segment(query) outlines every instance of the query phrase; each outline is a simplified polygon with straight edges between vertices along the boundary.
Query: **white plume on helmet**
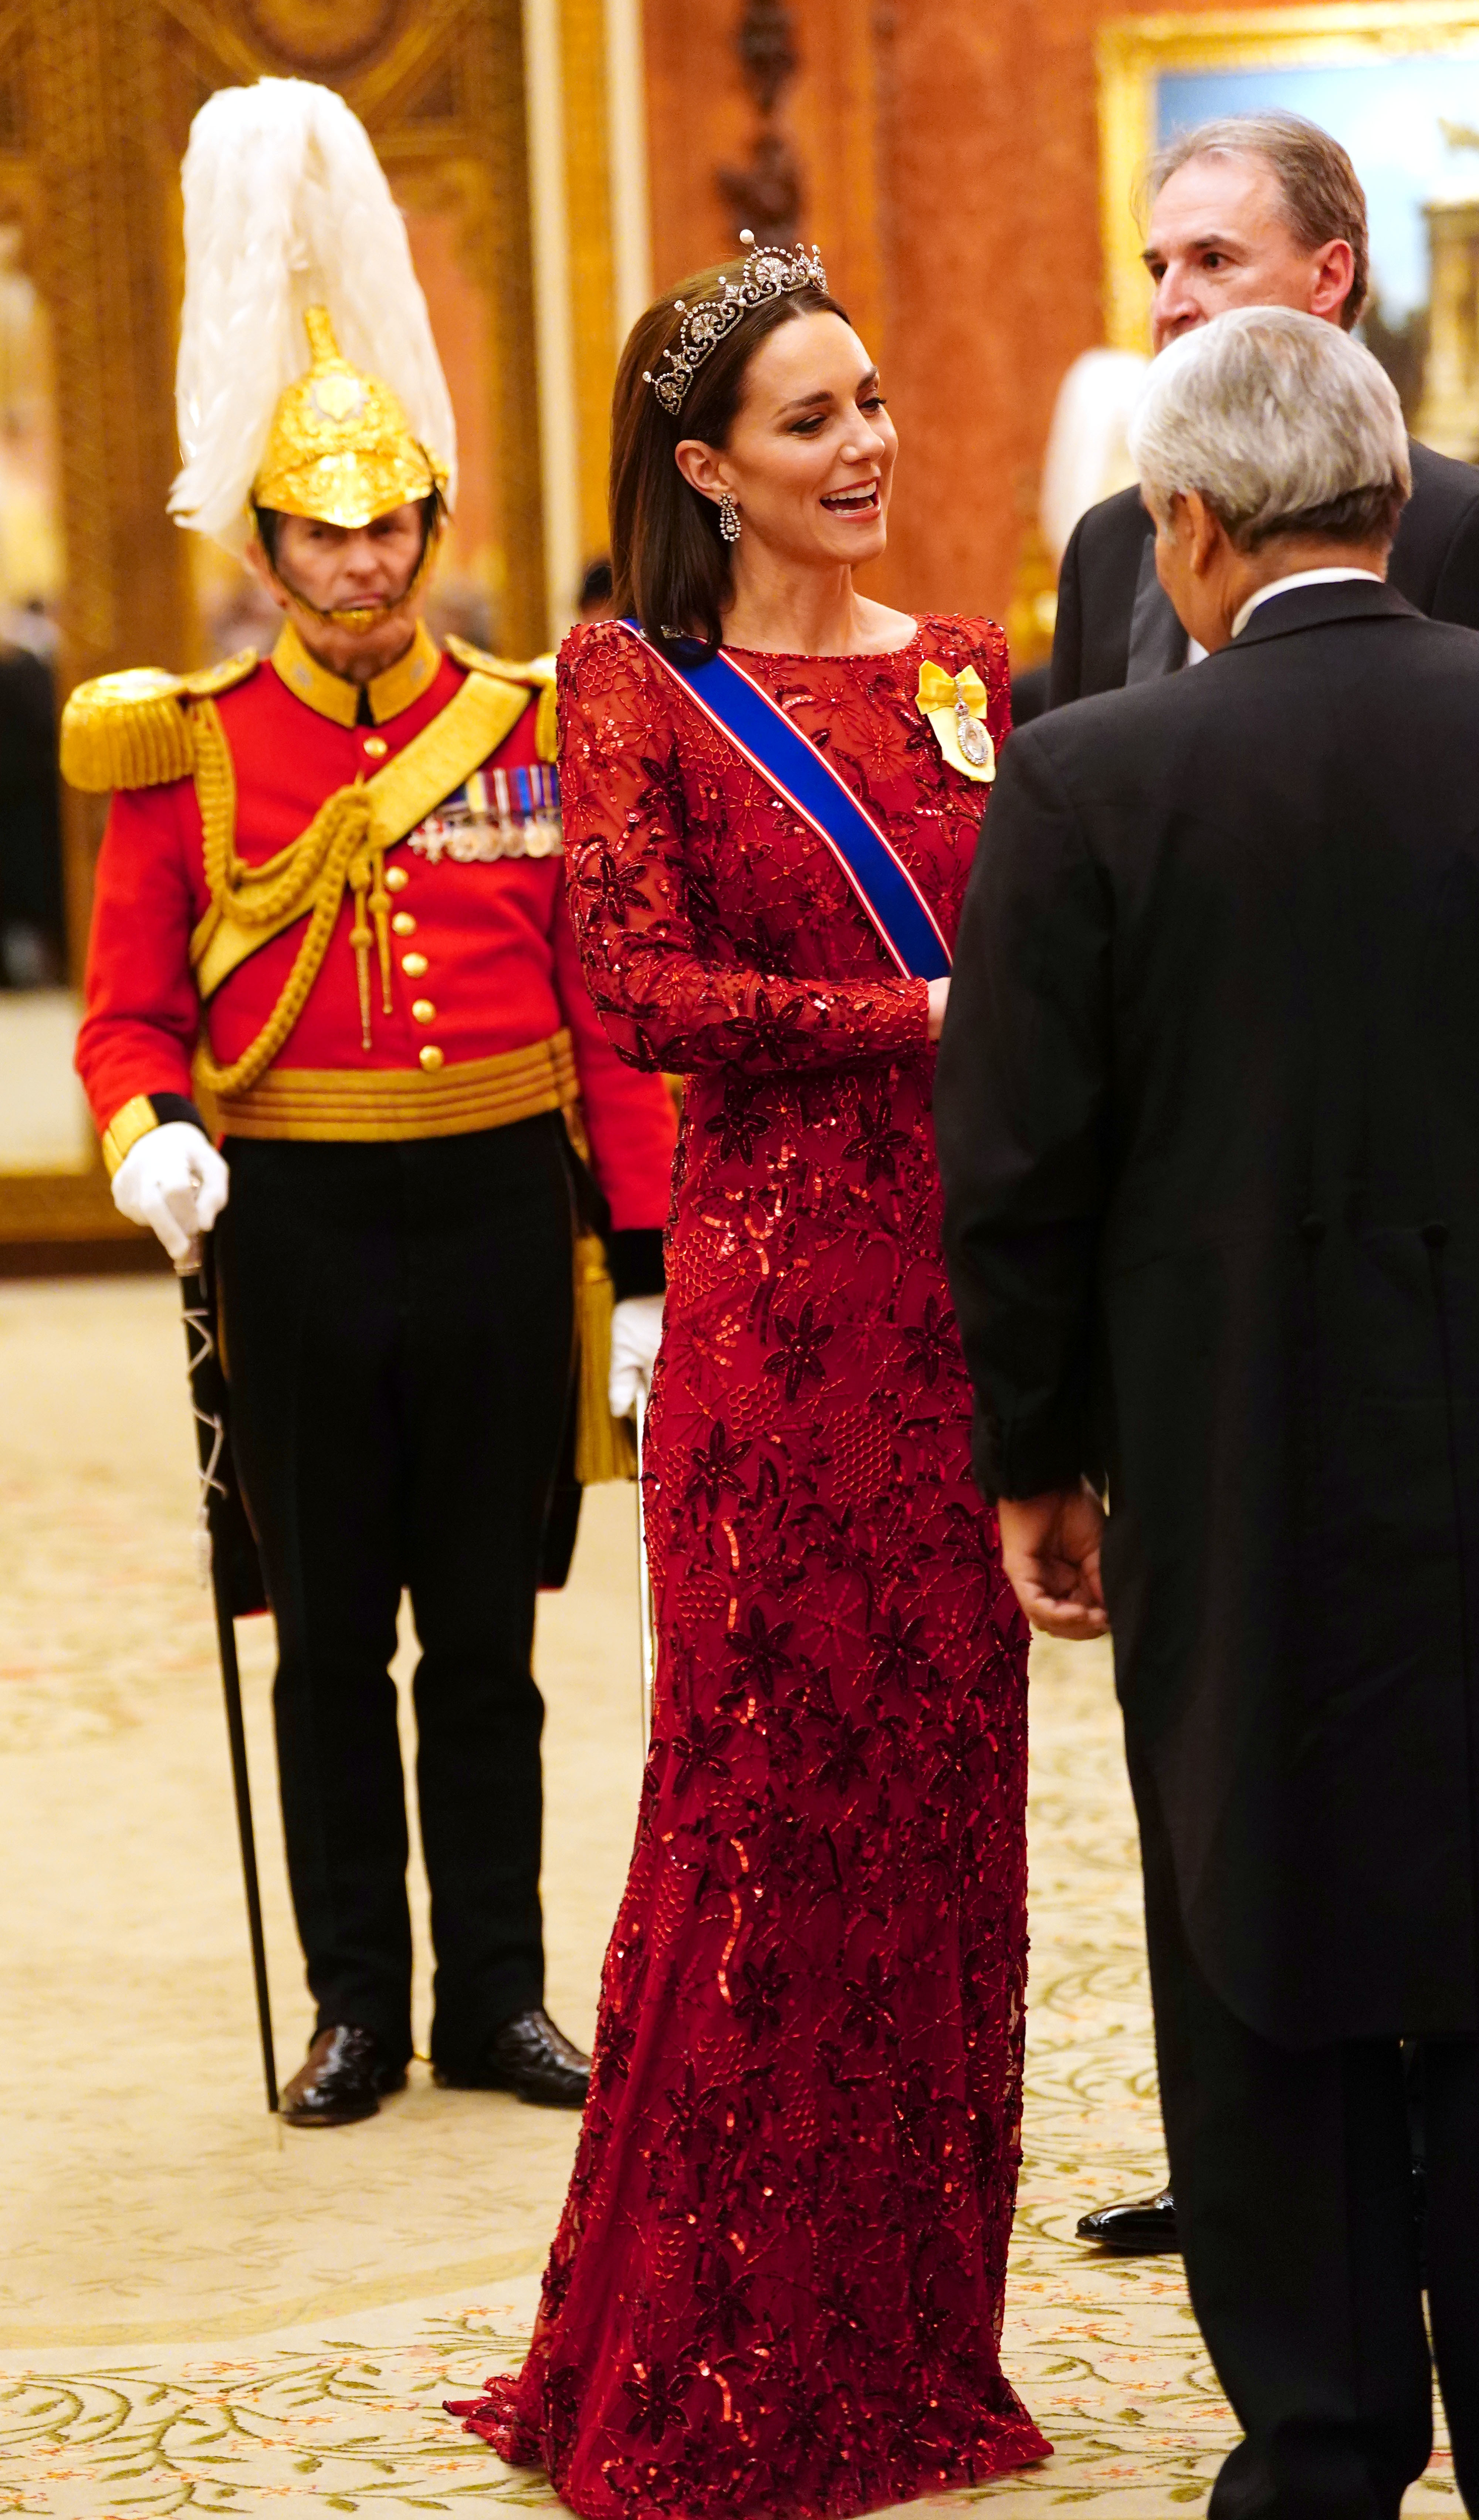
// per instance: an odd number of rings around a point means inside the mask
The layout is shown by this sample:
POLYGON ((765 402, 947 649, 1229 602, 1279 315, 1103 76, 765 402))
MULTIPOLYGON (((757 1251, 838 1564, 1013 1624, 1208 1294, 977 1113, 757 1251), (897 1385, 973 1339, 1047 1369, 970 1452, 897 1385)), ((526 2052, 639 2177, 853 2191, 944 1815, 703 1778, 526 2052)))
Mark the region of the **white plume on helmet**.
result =
POLYGON ((448 506, 456 499, 456 437, 452 406, 403 223, 366 131, 344 101, 329 87, 297 79, 263 78, 251 86, 219 90, 196 114, 183 166, 186 284, 175 389, 182 463, 168 504, 177 520, 240 553, 248 533, 248 499, 265 452, 278 400, 310 364, 303 314, 311 304, 327 307, 342 356, 396 393, 413 432, 448 476, 448 506))

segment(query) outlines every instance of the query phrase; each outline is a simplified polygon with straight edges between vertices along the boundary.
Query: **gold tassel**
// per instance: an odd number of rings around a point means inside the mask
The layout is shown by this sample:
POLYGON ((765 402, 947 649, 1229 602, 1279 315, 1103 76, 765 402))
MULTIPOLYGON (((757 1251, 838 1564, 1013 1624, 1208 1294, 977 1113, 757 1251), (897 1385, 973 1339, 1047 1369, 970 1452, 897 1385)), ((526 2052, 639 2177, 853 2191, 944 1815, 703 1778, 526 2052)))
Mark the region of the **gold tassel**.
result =
POLYGON ((575 1243, 575 1328, 578 1347, 578 1372, 575 1475, 581 1487, 637 1476, 636 1441, 631 1421, 612 1418, 608 1399, 613 1291, 600 1236, 579 1234, 575 1243))
POLYGON ((355 956, 362 1030, 362 1047, 368 1053, 372 1047, 370 972, 369 955, 374 936, 367 916, 367 897, 372 881, 372 870, 368 857, 356 856, 348 867, 348 880, 354 900, 354 920, 349 940, 355 956))
POLYGON ((391 899, 384 882, 384 851, 377 846, 372 852, 372 885, 369 902, 377 941, 381 986, 382 1012, 389 1017, 394 1012, 392 991, 391 953, 389 922, 391 899))

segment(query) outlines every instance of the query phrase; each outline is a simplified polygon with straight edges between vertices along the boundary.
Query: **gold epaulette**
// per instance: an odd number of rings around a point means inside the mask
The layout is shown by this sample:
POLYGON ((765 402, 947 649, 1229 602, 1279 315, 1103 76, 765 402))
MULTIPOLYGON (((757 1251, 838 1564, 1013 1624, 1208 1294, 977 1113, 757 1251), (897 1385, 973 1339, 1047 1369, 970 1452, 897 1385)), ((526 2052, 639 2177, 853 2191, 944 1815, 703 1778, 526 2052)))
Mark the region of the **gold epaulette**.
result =
POLYGON ((257 652, 248 649, 218 664, 182 677, 150 667, 114 673, 81 683, 69 696, 62 716, 60 744, 62 776, 74 788, 93 794, 162 784, 189 776, 195 768, 195 736, 189 701, 212 697, 244 681, 258 665, 257 652))
POLYGON ((554 762, 558 757, 559 746, 556 692, 557 660, 553 652, 522 663, 503 658, 481 649, 452 633, 443 640, 447 652, 470 672, 491 675, 506 682, 521 685, 539 694, 539 708, 536 726, 536 749, 541 760, 554 762))

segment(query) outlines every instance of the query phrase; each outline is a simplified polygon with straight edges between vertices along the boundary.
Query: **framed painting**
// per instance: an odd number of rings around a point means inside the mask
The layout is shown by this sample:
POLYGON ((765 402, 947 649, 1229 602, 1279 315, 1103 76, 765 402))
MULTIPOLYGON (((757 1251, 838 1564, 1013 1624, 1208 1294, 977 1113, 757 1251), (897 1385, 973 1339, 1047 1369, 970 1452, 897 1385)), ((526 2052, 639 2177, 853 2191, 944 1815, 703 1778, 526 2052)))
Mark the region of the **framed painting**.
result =
POLYGON ((1141 17, 1108 22, 1099 33, 1098 58, 1106 338, 1113 346, 1145 348, 1149 298, 1135 202, 1137 180, 1149 155, 1184 130, 1222 114, 1274 108, 1298 112, 1332 132, 1351 154, 1369 204, 1372 282, 1362 336, 1393 376, 1414 433, 1440 450, 1471 461, 1479 456, 1479 7, 1474 0, 1327 0, 1327 5, 1141 17))

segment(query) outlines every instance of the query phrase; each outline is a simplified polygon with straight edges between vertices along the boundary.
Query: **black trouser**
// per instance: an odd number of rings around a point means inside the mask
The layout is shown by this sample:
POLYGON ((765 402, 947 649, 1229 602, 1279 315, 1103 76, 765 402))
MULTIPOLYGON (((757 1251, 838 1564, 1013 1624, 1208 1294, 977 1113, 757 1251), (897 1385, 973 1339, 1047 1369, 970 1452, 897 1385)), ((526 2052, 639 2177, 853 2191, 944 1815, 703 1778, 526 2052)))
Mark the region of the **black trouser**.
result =
MULTIPOLYGON (((1261 2038, 1228 2009, 1203 1975, 1186 1940, 1156 1790, 1143 1770, 1133 1773, 1145 1873, 1146 1916, 1162 2108, 1190 2298, 1211 2361, 1246 2437, 1223 2466, 1210 2501, 1216 2520, 1397 2520, 1404 2488, 1425 2469, 1431 2449, 1432 2369, 1426 2336, 1401 2043, 1395 2038, 1291 2050, 1261 2038)), ((1434 2353, 1465 2508, 1479 2510, 1479 2040, 1419 2042, 1426 2116, 1428 2292, 1434 2353)))
POLYGON ((473 1135, 397 1144, 228 1143, 232 1194, 217 1232, 236 1458, 259 1540, 279 1638, 275 1710, 288 1866, 319 2027, 347 2022, 374 2030, 399 2061, 411 2055, 408 1835, 391 1662, 401 1589, 408 1588, 422 1653, 415 1681, 419 1804, 436 1958, 432 2057, 450 2069, 473 2063, 501 2023, 542 2000, 540 1736, 544 1710, 530 1669, 540 1542, 571 1393, 572 1214, 561 1121, 551 1115, 473 1135))

